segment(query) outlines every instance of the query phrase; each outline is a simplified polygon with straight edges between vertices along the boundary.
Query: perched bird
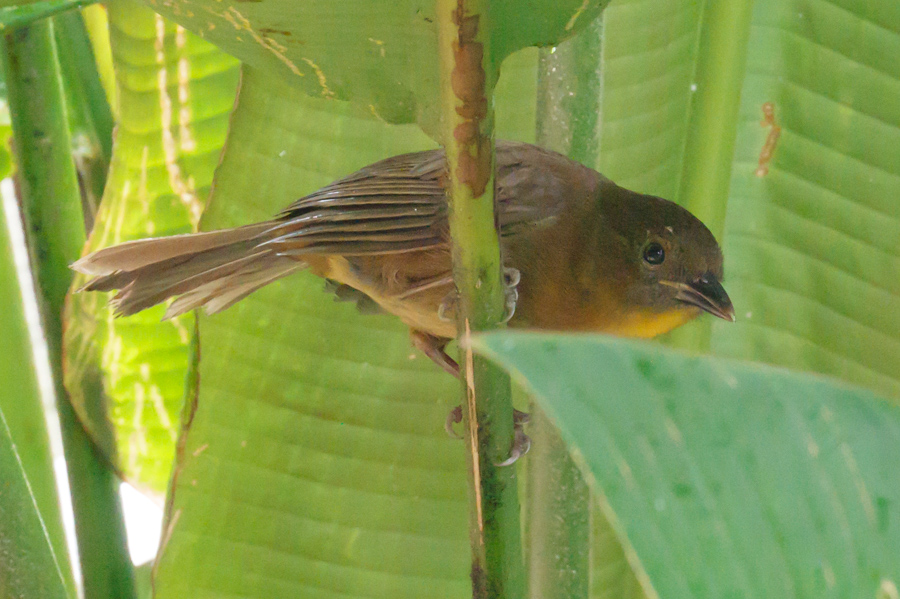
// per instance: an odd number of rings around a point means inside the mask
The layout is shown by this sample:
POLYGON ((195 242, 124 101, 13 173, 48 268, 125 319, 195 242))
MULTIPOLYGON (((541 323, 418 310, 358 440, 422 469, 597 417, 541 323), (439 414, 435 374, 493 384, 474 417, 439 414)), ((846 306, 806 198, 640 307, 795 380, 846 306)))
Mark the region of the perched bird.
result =
MULTIPOLYGON (((211 313, 223 310, 262 286, 306 267, 327 280, 340 298, 356 300, 362 310, 376 307, 397 316, 410 327, 413 343, 449 372, 457 372, 456 364, 443 349, 456 334, 455 300, 445 188, 447 176, 443 150, 433 150, 392 157, 366 167, 294 202, 273 220, 224 230, 129 242, 92 253, 73 264, 74 270, 94 276, 82 289, 92 291, 120 290, 112 301, 118 314, 127 316, 175 296, 165 315, 169 318, 201 306, 211 313)), ((694 216, 673 202, 623 189, 595 171, 558 154, 528 144, 498 142, 496 190, 502 254, 509 291, 509 326, 570 331, 596 331, 631 337, 653 337, 686 323, 704 311, 727 320, 735 320, 732 305, 722 285, 723 267, 722 254, 711 232, 694 216)))

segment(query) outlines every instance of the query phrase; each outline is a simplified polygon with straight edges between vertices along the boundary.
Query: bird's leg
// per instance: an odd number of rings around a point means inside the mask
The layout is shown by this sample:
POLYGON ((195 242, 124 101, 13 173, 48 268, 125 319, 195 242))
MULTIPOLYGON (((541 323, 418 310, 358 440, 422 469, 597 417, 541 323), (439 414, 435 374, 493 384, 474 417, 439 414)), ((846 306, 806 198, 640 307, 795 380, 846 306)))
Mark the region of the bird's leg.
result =
POLYGON ((438 308, 438 318, 445 322, 456 322, 456 309, 458 301, 458 295, 455 289, 445 296, 438 308))
MULTIPOLYGON (((459 364, 444 351, 449 339, 437 337, 419 330, 410 330, 412 344, 447 372, 457 377, 459 376, 459 364)), ((498 464, 498 466, 511 465, 528 452, 532 440, 524 433, 524 425, 530 421, 530 415, 515 409, 513 414, 515 437, 509 458, 498 464)), ((521 278, 520 271, 506 266, 503 270, 504 298, 505 298, 503 323, 507 322, 513 317, 518 299, 517 286, 521 278)), ((446 296, 439 307, 438 315, 441 320, 450 321, 454 320, 458 300, 456 292, 454 291, 446 296)), ((454 429, 454 425, 462 422, 463 415, 461 406, 457 406, 448 415, 444 425, 449 436, 459 439, 463 439, 454 429)))
MULTIPOLYGON (((459 377, 459 364, 446 353, 445 349, 450 339, 438 337, 416 329, 410 329, 410 339, 413 346, 421 351, 436 364, 455 377, 459 377)), ((462 406, 457 406, 449 412, 445 424, 445 429, 449 436, 460 439, 464 438, 454 431, 453 426, 462 421, 462 406)))
POLYGON ((462 439, 465 438, 454 431, 454 425, 462 422, 463 417, 461 405, 458 405, 449 412, 445 424, 445 430, 450 437, 457 439, 462 439))
MULTIPOLYGON (((496 465, 501 466, 511 465, 527 453, 531 445, 531 440, 524 431, 524 425, 530 421, 530 414, 514 409, 513 416, 515 437, 509 458, 496 465)), ((505 297, 505 310, 503 322, 508 322, 514 316, 518 297, 517 287, 521 279, 520 271, 511 267, 503 267, 503 277, 505 297)))
POLYGON ((455 377, 459 377, 459 366, 457 362, 446 353, 445 349, 450 339, 435 336, 420 330, 410 329, 410 339, 413 346, 421 351, 436 364, 455 377))

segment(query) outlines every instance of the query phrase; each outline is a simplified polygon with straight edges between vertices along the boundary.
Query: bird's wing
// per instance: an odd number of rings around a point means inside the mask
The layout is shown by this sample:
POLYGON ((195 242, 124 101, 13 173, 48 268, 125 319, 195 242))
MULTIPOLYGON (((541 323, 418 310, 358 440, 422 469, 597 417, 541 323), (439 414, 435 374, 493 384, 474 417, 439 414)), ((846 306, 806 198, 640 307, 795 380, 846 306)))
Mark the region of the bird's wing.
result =
POLYGON ((528 144, 505 142, 498 144, 497 190, 501 233, 504 238, 525 234, 553 226, 561 216, 584 208, 580 204, 591 195, 588 190, 594 189, 603 177, 598 173, 560 154, 528 144))
MULTIPOLYGON (((443 150, 432 150, 393 157, 366 167, 295 202, 281 213, 269 235, 268 245, 279 254, 297 256, 306 254, 373 255, 423 250, 445 245, 449 238, 445 191, 446 169, 443 150)), ((573 163, 564 157, 527 144, 500 142, 497 146, 499 219, 503 236, 512 235, 551 223, 565 207, 565 190, 573 163)))
POLYGON ((434 150, 393 157, 368 166, 293 203, 280 214, 270 234, 275 237, 267 243, 278 253, 288 255, 318 254, 371 255, 404 252, 428 248, 446 241, 447 221, 443 182, 444 166, 443 151, 434 150))

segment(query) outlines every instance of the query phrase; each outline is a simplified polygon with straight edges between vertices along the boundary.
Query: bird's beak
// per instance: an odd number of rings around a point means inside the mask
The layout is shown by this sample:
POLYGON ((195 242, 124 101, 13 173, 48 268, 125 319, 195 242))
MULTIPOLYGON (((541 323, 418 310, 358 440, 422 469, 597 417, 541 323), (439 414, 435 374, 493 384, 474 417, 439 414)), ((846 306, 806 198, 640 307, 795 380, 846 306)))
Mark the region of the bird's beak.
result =
POLYGON ((661 283, 677 288, 676 299, 687 304, 695 306, 715 316, 731 322, 735 321, 734 309, 730 299, 725 290, 715 276, 710 273, 707 273, 689 284, 677 282, 664 281, 661 283))

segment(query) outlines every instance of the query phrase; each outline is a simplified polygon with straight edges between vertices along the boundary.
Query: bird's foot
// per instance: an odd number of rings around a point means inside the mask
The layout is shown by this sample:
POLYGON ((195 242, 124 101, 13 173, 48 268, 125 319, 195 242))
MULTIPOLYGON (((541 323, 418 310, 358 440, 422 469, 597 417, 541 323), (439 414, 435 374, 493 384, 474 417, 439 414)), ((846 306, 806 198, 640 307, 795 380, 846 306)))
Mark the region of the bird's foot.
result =
POLYGON ((515 434, 513 446, 509 457, 505 460, 497 464, 498 468, 512 465, 528 452, 531 446, 531 438, 525 433, 522 425, 516 425, 514 429, 515 434))
MULTIPOLYGON (((502 271, 504 295, 504 310, 501 322, 506 323, 512 318, 515 313, 518 296, 517 286, 521 279, 521 274, 519 270, 511 267, 504 267, 502 271)), ((448 294, 442 301, 438 308, 438 317, 443 321, 448 322, 452 322, 456 320, 456 316, 458 301, 458 293, 454 290, 448 294)))
POLYGON ((506 460, 496 465, 499 467, 505 467, 513 464, 528 452, 531 446, 531 439, 524 431, 524 425, 530 422, 530 414, 514 409, 513 413, 514 431, 514 442, 509 456, 506 460))
POLYGON ((505 300, 504 307, 504 315, 502 319, 502 323, 507 323, 514 316, 518 299, 518 294, 517 287, 521 279, 521 274, 519 270, 511 267, 503 267, 504 296, 505 300))
POLYGON ((462 408, 459 404, 449 412, 445 424, 445 430, 451 438, 460 439, 460 440, 464 438, 463 436, 458 434, 454 429, 454 425, 462 422, 463 415, 462 412, 462 408))
POLYGON ((438 308, 438 318, 445 322, 456 322, 456 312, 458 300, 458 293, 454 290, 447 294, 442 301, 438 308))
MULTIPOLYGON (((505 467, 513 464, 530 450, 531 442, 530 438, 524 431, 524 425, 530 422, 530 415, 515 409, 513 413, 514 431, 514 440, 510 455, 507 459, 497 464, 498 467, 505 467)), ((457 406, 450 411, 445 422, 445 429, 448 435, 457 439, 464 438, 454 430, 454 425, 462 422, 463 415, 461 406, 457 406)))

